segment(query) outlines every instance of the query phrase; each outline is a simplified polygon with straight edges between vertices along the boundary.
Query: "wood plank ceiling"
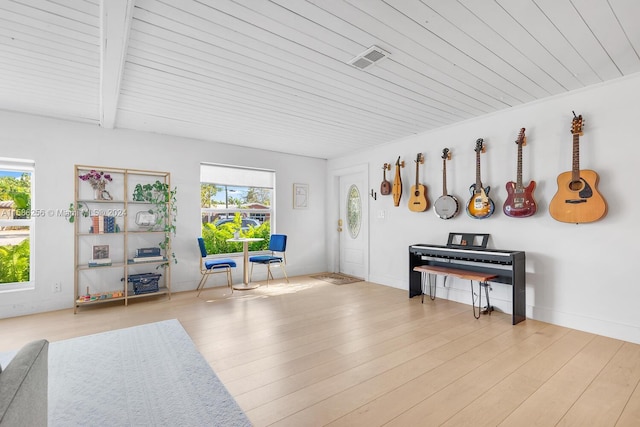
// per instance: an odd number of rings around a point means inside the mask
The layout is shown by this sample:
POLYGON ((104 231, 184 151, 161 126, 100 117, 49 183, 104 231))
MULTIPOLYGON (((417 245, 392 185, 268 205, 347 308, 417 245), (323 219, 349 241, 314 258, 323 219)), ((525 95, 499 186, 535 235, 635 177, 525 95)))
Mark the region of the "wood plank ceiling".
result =
POLYGON ((332 158, 506 108, 639 72, 640 68, 640 0, 116 0, 4 0, 0 2, 0 108, 86 122, 109 128, 135 129, 322 158, 332 158), (389 56, 363 71, 348 62, 373 45, 385 50, 389 56))

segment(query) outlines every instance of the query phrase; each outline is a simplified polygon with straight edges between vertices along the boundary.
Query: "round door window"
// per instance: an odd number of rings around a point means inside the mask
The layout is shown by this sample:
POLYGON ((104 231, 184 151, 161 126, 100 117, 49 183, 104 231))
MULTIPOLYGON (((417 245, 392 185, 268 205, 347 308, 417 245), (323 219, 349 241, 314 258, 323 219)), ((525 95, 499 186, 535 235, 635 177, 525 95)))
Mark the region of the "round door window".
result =
POLYGON ((361 203, 361 199, 359 191, 356 185, 351 185, 348 192, 346 204, 347 218, 347 226, 350 236, 354 239, 358 236, 360 229, 362 216, 361 203))

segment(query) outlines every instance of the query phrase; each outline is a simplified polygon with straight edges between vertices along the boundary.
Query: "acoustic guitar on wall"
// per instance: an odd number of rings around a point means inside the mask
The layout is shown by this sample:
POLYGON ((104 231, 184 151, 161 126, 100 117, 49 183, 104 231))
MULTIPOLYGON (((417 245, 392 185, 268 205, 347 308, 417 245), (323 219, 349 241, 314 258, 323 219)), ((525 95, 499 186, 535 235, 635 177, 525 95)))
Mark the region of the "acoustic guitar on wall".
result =
POLYGON ((424 163, 424 158, 422 153, 418 153, 415 161, 416 165, 416 180, 415 185, 411 187, 411 196, 408 205, 410 211, 417 212, 422 212, 427 210, 429 205, 427 197, 427 190, 425 185, 419 183, 419 166, 424 163))
POLYGON ((573 138, 573 151, 572 170, 560 174, 557 179, 558 190, 551 201, 549 208, 550 215, 557 221, 571 223, 585 223, 597 221, 606 215, 607 207, 605 200, 596 188, 600 177, 594 170, 581 170, 579 164, 579 138, 583 133, 583 119, 581 115, 576 116, 574 111, 571 131, 573 138))
POLYGON ((459 211, 459 201, 453 196, 448 194, 447 189, 446 162, 451 159, 451 153, 449 148, 444 148, 442 156, 443 162, 443 194, 434 203, 434 210, 437 216, 442 219, 449 219, 454 217, 459 211))
POLYGON ((486 148, 483 144, 483 138, 477 139, 474 151, 476 152, 476 182, 469 187, 471 197, 466 208, 468 215, 472 217, 472 218, 481 219, 487 218, 492 215, 495 209, 494 203, 489 196, 490 186, 484 187, 481 180, 481 175, 480 154, 486 151, 486 148))
POLYGON ((383 165, 383 180, 380 187, 380 194, 383 195, 387 195, 391 194, 392 187, 390 182, 386 179, 386 172, 387 170, 391 170, 391 166, 388 162, 383 165))
POLYGON ((522 182, 522 147, 526 145, 525 128, 521 128, 516 144, 518 145, 517 164, 517 178, 516 182, 511 181, 506 184, 506 188, 508 195, 503 207, 503 212, 508 216, 516 218, 528 217, 536 213, 537 207, 533 194, 536 184, 533 180, 525 187, 522 182))

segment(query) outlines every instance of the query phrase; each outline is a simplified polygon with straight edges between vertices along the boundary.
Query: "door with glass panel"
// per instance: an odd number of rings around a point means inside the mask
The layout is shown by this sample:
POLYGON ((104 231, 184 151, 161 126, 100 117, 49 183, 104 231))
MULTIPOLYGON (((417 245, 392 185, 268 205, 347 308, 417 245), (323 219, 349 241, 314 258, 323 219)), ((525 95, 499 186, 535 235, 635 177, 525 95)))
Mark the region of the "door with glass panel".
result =
POLYGON ((366 218, 367 206, 366 191, 364 185, 364 178, 362 173, 357 173, 340 176, 339 217, 338 225, 339 239, 339 272, 361 278, 366 278, 366 243, 367 223, 366 218))

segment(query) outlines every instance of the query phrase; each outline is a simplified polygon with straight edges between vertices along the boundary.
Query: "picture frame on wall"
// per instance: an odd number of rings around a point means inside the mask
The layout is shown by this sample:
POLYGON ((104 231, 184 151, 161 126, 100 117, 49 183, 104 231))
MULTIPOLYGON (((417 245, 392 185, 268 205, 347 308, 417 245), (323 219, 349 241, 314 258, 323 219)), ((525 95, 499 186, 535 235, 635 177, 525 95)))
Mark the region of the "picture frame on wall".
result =
POLYGON ((309 184, 295 183, 293 185, 293 209, 308 209, 309 193, 309 184))

